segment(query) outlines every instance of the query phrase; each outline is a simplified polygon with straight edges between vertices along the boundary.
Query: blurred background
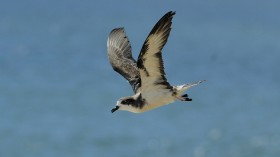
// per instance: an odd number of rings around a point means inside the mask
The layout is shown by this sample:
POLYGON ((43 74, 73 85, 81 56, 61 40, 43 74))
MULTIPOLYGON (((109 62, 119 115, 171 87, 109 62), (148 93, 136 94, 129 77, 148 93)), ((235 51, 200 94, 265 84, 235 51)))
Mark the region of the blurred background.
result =
POLYGON ((172 1, 149 0, 136 1, 124 0, 120 1, 106 0, 60 0, 3 0, 0 6, 0 157, 48 157, 52 156, 69 157, 115 156, 130 157, 180 157, 184 156, 193 157, 267 157, 280 156, 280 71, 280 27, 279 11, 280 1, 244 0, 227 1, 223 0, 197 1, 198 0, 172 1), (136 58, 146 37, 154 25, 169 10, 176 11, 169 40, 163 51, 166 73, 171 84, 181 84, 206 79, 206 82, 187 91, 193 102, 178 102, 141 114, 137 114, 121 111, 112 114, 110 111, 120 97, 132 95, 131 87, 122 77, 112 70, 107 58, 106 43, 109 32, 115 27, 124 27, 131 43, 135 59, 136 58))

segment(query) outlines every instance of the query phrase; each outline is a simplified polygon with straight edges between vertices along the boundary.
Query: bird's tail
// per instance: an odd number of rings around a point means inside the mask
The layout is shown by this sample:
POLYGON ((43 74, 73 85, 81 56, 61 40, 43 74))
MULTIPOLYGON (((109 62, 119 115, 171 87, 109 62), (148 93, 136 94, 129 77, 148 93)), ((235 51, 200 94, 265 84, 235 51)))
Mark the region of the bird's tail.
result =
POLYGON ((188 89, 201 83, 207 80, 201 80, 199 81, 198 81, 191 83, 186 84, 178 86, 177 87, 177 91, 180 91, 177 93, 182 93, 188 89))

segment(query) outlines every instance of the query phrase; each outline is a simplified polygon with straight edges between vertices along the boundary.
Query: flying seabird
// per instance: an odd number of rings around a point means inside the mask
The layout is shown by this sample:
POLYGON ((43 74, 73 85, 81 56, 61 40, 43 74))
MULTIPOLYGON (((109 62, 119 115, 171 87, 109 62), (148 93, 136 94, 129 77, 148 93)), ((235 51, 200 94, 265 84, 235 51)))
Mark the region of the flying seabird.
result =
POLYGON ((107 52, 110 63, 115 71, 122 75, 130 83, 135 95, 121 98, 117 102, 116 107, 111 110, 112 113, 118 110, 124 110, 136 113, 140 113, 174 102, 175 100, 188 101, 192 101, 187 94, 181 94, 191 87, 203 82, 204 80, 192 83, 175 86, 170 85, 165 76, 164 67, 162 57, 162 49, 166 43, 171 30, 172 19, 175 12, 170 11, 165 14, 155 25, 146 39, 139 54, 137 61, 132 57, 131 46, 123 28, 115 28, 110 33, 107 42, 107 52))

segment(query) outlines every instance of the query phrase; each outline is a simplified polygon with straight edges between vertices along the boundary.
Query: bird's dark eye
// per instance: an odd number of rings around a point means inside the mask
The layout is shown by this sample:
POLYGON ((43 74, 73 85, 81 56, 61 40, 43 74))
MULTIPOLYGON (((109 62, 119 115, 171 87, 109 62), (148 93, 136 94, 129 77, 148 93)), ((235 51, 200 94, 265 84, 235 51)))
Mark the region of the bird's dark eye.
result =
POLYGON ((124 100, 120 103, 127 105, 131 104, 133 100, 134 99, 127 99, 125 100, 124 100))
POLYGON ((124 104, 127 104, 127 100, 124 100, 120 103, 124 104))

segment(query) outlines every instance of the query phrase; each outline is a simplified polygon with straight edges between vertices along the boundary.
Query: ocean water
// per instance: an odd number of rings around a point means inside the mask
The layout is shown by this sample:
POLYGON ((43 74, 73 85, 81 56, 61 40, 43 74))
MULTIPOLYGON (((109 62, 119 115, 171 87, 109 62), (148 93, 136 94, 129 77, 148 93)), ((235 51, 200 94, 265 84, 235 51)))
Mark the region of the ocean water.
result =
POLYGON ((280 39, 279 0, 266 1, 229 1, 213 0, 205 2, 193 1, 176 2, 150 1, 145 0, 140 2, 128 1, 77 1, 31 0, 21 1, 17 0, 9 1, 3 0, 0 6, 0 157, 48 157, 52 156, 69 157, 96 157, 107 156, 140 157, 168 156, 177 157, 273 157, 280 156, 280 71, 280 39), (113 114, 110 111, 114 106, 118 98, 132 94, 131 86, 111 68, 106 55, 106 42, 109 32, 116 27, 124 27, 132 45, 133 55, 137 57, 144 40, 156 21, 169 10, 176 10, 170 37, 163 51, 163 55, 167 77, 171 84, 181 84, 204 79, 208 81, 187 91, 193 102, 178 102, 141 114, 133 114, 122 110, 113 114))

